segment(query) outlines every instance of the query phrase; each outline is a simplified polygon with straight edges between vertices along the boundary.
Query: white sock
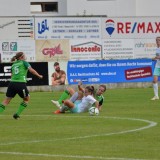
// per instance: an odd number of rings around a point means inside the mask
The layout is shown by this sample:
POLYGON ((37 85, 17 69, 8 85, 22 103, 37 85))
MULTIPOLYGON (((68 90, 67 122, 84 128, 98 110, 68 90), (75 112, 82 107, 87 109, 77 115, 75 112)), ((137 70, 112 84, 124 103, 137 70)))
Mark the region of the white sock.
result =
POLYGON ((153 85, 154 95, 158 97, 158 83, 153 83, 153 85))

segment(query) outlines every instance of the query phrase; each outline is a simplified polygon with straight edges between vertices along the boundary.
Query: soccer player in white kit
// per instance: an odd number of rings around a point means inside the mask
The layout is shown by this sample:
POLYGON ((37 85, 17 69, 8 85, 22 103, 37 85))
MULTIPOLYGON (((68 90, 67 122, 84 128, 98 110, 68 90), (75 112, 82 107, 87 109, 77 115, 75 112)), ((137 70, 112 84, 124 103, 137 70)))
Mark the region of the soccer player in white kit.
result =
POLYGON ((64 100, 63 104, 68 107, 71 112, 74 113, 78 113, 87 112, 89 108, 93 106, 93 104, 96 108, 96 112, 99 112, 99 103, 93 96, 94 91, 94 87, 92 86, 88 86, 85 88, 84 95, 84 96, 81 101, 75 101, 74 103, 70 100, 64 100))
POLYGON ((160 75, 160 37, 157 37, 156 40, 157 47, 156 50, 156 56, 151 60, 156 60, 156 62, 153 75, 153 83, 154 97, 150 100, 159 100, 158 89, 158 78, 160 75))

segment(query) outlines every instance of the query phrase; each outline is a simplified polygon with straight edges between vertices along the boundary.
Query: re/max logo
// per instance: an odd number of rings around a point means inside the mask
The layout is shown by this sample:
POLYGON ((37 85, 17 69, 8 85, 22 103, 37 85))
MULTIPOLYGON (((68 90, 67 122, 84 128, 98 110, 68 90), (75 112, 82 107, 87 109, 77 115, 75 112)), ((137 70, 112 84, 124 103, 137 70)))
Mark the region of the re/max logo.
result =
POLYGON ((117 22, 117 33, 120 34, 138 33, 159 33, 160 31, 160 22, 133 22, 135 23, 131 22, 117 22))

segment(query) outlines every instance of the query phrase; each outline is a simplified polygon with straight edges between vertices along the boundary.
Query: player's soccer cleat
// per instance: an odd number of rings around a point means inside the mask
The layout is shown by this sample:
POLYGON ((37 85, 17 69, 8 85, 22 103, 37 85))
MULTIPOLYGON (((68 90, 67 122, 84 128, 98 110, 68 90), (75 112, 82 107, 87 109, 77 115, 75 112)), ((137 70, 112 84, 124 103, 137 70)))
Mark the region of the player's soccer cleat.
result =
POLYGON ((65 113, 66 112, 61 112, 60 110, 56 110, 56 111, 52 113, 57 114, 65 113))
POLYGON ((154 96, 151 100, 159 100, 159 97, 158 96, 154 96))
POLYGON ((17 120, 18 119, 21 117, 15 113, 13 116, 13 118, 17 120))
POLYGON ((60 109, 61 109, 61 106, 58 101, 51 100, 51 101, 54 105, 60 109))

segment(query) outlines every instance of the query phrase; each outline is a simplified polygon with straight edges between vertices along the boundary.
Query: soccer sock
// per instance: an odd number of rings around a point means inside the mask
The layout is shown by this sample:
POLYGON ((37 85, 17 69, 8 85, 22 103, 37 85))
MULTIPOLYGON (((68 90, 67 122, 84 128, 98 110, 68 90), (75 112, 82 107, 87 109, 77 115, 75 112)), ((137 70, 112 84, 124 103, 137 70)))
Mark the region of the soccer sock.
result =
POLYGON ((27 103, 23 102, 22 102, 19 107, 16 113, 18 115, 20 115, 25 108, 27 107, 27 103))
POLYGON ((67 99, 70 93, 66 90, 62 93, 62 94, 58 101, 60 105, 62 105, 62 101, 67 99))
POLYGON ((158 97, 158 85, 159 84, 155 83, 153 84, 154 94, 154 95, 158 97))
POLYGON ((1 113, 5 110, 5 106, 2 104, 0 104, 0 113, 1 113))
POLYGON ((77 100, 78 96, 78 92, 75 92, 71 97, 70 99, 73 103, 77 100))

